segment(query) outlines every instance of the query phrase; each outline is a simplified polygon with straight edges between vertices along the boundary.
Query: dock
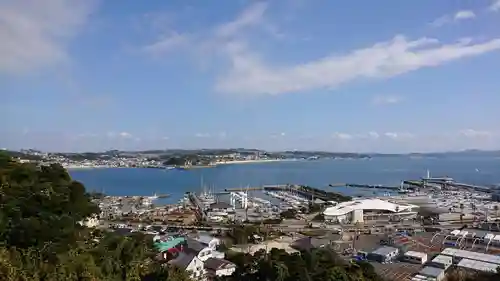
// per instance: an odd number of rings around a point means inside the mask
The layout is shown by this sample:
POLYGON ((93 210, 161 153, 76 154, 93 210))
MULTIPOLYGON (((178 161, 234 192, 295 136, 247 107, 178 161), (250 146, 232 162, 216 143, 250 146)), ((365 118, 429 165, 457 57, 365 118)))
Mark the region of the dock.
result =
POLYGON ((206 212, 205 212, 203 204, 196 194, 191 192, 189 192, 188 197, 191 203, 195 206, 196 206, 197 212, 197 214, 200 220, 205 220, 207 216, 206 212))
POLYGON ((276 190, 286 190, 291 185, 263 185, 265 186, 257 187, 248 187, 234 188, 230 188, 223 190, 226 192, 237 192, 242 191, 240 192, 250 191, 254 191, 265 190, 269 191, 276 190))
POLYGON ((349 183, 344 186, 356 188, 370 188, 377 189, 396 190, 401 190, 401 187, 399 186, 389 186, 379 185, 361 184, 355 184, 349 183))
POLYGON ((235 192, 242 191, 240 192, 251 191, 264 190, 264 188, 262 187, 249 187, 243 188, 243 187, 241 188, 232 188, 224 189, 225 192, 235 192))

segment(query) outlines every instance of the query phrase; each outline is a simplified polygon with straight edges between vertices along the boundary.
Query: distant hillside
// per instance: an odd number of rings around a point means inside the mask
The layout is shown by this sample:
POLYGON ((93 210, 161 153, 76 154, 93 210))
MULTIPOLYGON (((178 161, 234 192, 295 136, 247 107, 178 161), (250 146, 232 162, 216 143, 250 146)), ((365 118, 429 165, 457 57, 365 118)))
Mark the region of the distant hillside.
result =
POLYGON ((474 150, 465 150, 463 151, 442 152, 430 153, 412 153, 408 155, 413 156, 434 157, 442 158, 443 157, 500 157, 500 151, 496 151, 474 150))

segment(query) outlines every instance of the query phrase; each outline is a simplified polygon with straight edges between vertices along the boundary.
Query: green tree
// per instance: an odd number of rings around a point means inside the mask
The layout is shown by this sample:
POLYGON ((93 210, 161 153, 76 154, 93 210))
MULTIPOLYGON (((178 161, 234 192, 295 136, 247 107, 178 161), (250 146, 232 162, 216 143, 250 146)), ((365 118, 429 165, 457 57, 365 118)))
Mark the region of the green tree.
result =
POLYGON ((72 180, 67 171, 58 165, 40 166, 19 163, 0 153, 0 280, 15 281, 84 281, 109 281, 128 280, 149 281, 158 280, 185 281, 189 280, 185 273, 173 268, 164 267, 154 259, 155 254, 151 237, 139 233, 125 237, 103 231, 87 229, 78 223, 86 217, 97 214, 100 210, 91 201, 82 184, 72 180))

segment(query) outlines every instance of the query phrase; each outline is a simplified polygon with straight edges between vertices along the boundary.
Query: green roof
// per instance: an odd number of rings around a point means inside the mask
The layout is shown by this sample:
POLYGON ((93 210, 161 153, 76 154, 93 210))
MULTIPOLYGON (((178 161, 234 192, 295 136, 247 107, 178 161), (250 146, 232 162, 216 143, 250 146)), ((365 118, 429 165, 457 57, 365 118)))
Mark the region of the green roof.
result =
POLYGON ((161 252, 161 251, 165 251, 175 247, 182 243, 183 243, 186 241, 184 237, 179 237, 166 241, 159 241, 154 243, 155 248, 161 252))

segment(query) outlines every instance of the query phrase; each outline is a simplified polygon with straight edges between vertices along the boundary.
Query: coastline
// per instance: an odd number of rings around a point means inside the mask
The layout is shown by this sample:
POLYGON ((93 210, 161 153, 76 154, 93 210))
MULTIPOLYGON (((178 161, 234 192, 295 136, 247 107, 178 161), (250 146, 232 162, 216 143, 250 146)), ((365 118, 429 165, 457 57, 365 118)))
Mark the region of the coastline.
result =
POLYGON ((248 164, 265 163, 278 162, 282 162, 299 161, 299 159, 260 159, 256 160, 240 160, 224 162, 220 162, 215 165, 221 165, 240 164, 248 164))
POLYGON ((79 170, 96 169, 114 168, 119 168, 121 167, 116 167, 104 165, 96 166, 90 166, 72 165, 66 165, 68 166, 63 166, 65 169, 70 170, 79 170))
MULTIPOLYGON (((226 165, 247 164, 256 164, 265 163, 282 162, 286 162, 299 161, 302 159, 259 159, 257 160, 239 160, 223 162, 216 163, 213 167, 216 167, 220 165, 226 165)), ((71 165, 66 165, 68 166, 62 166, 66 169, 71 170, 83 170, 98 169, 121 168, 145 168, 143 167, 118 167, 106 165, 94 166, 71 165)), ((208 166, 206 167, 198 167, 194 166, 190 168, 212 168, 208 166)))

